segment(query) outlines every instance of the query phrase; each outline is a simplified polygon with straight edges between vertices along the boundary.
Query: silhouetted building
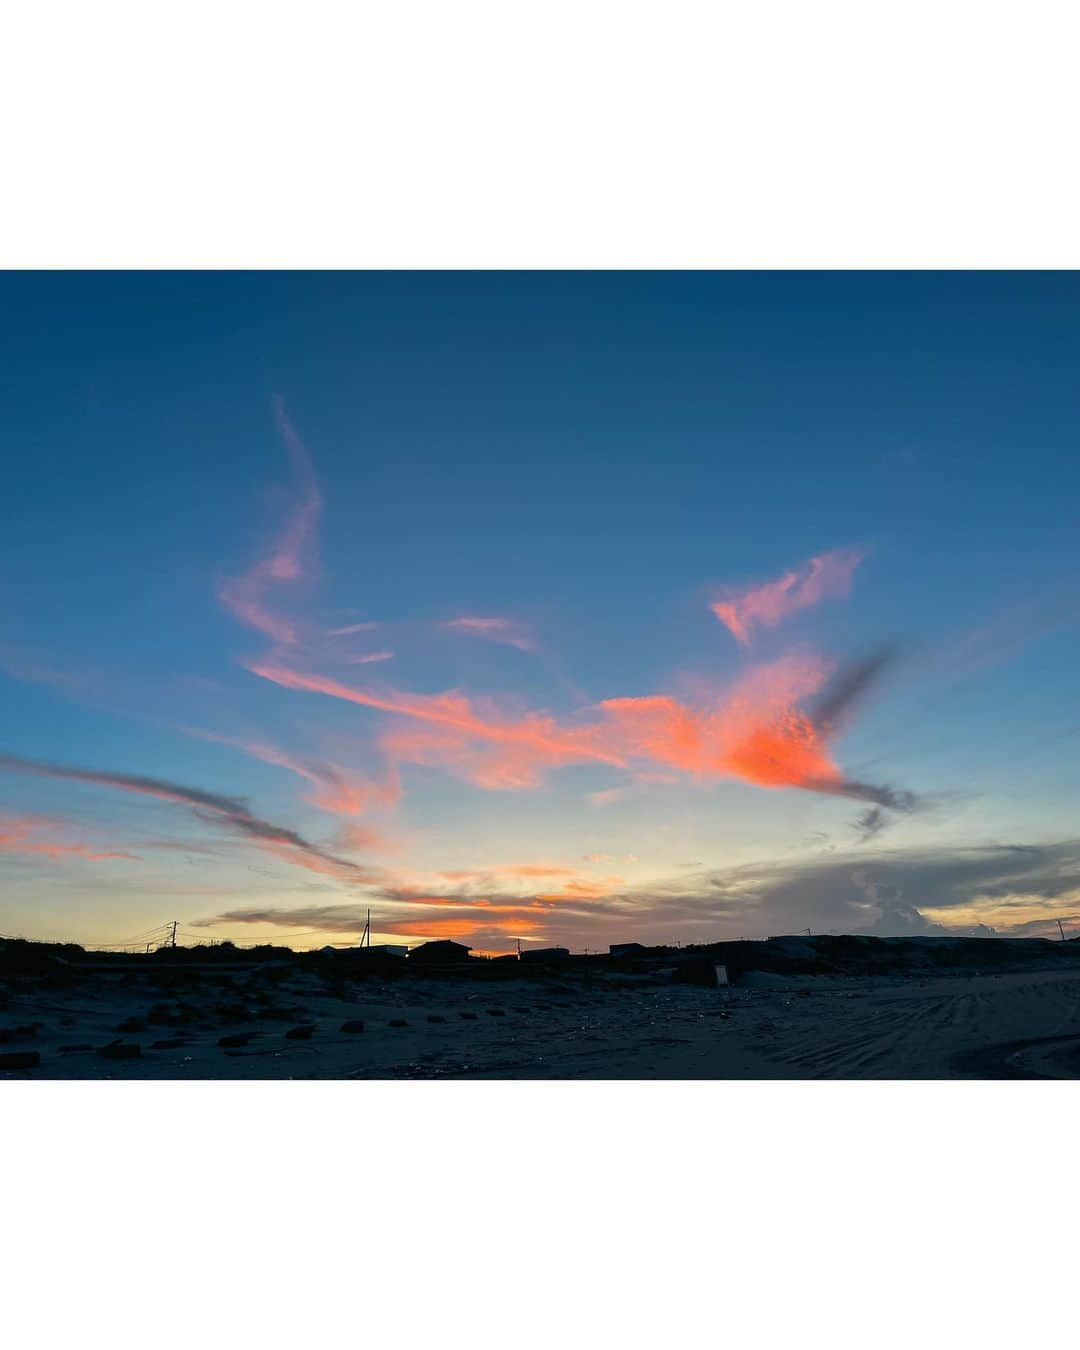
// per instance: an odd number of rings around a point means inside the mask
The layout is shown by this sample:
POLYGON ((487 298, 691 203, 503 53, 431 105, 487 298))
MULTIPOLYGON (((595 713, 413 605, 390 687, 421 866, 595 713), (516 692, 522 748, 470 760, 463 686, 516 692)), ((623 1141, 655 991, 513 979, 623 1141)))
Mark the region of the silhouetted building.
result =
POLYGON ((642 944, 635 942, 628 943, 609 944, 609 955, 617 957, 631 955, 643 952, 647 949, 642 944))
POLYGON ((409 950, 408 961, 426 964, 443 964, 459 962, 469 959, 470 947, 448 940, 438 940, 424 943, 409 950))
POLYGON ((518 956, 521 961, 542 961, 570 957, 569 949, 562 947, 553 947, 544 949, 523 949, 518 956))

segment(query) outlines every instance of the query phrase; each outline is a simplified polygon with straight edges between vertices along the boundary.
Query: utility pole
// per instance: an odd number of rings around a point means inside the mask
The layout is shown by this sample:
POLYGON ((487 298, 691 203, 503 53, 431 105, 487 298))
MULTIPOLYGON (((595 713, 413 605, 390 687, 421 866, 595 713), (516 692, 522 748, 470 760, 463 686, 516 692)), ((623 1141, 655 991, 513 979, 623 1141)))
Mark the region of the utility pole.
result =
POLYGON ((172 922, 171 942, 170 943, 171 947, 175 949, 176 945, 176 930, 178 921, 174 920, 172 922))
POLYGON ((1060 918, 1057 921, 1061 935, 1061 939, 1064 943, 1066 941, 1062 925, 1060 918))

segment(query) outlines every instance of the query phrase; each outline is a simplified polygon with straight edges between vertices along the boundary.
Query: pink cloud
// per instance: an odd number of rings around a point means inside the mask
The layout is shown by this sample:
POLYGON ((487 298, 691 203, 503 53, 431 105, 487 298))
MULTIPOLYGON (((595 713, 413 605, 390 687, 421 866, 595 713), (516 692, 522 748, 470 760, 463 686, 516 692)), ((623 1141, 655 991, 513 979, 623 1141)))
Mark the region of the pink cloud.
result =
MULTIPOLYGON (((480 951, 492 944, 505 950, 515 936, 557 938, 567 925, 624 909, 617 899, 624 880, 615 876, 600 878, 583 875, 556 865, 537 864, 499 865, 480 870, 464 869, 435 873, 433 886, 420 878, 392 880, 372 892, 371 903, 378 906, 377 930, 386 935, 396 933, 415 937, 460 936, 480 951), (542 892, 499 889, 494 879, 515 867, 558 877, 558 890, 542 892)), ((363 927, 367 913, 366 904, 338 904, 279 909, 262 906, 228 911, 193 921, 196 927, 253 924, 291 928, 300 927, 355 934, 363 927)))
POLYGON ((461 616, 444 622, 442 626, 449 630, 468 635, 511 646, 523 651, 533 651, 536 647, 535 639, 524 624, 519 621, 500 617, 461 616))
POLYGON ((279 583, 298 581, 305 574, 305 559, 312 546, 322 505, 322 501, 308 454, 286 415, 280 399, 274 401, 275 418, 289 454, 300 489, 300 496, 289 515, 283 532, 270 553, 241 576, 223 581, 218 590, 219 597, 226 609, 238 619, 284 645, 295 645, 298 636, 295 623, 269 607, 266 594, 279 583))
POLYGON ((500 709, 491 699, 472 701, 454 691, 436 695, 418 695, 395 690, 356 689, 327 677, 295 671, 271 661, 251 663, 251 671, 286 688, 313 692, 398 715, 421 724, 428 732, 413 728, 384 737, 383 747, 405 762, 456 764, 463 774, 484 787, 518 787, 535 785, 543 770, 567 763, 594 762, 625 766, 622 756, 602 743, 602 727, 561 726, 551 715, 531 712, 516 716, 500 709))
POLYGON ((816 605, 826 599, 846 595, 850 589, 854 572, 865 555, 855 550, 839 549, 813 557, 800 569, 788 571, 776 580, 740 591, 729 591, 723 599, 711 604, 712 611, 742 645, 748 645, 753 627, 774 628, 791 613, 816 605))
MULTIPOLYGON (((253 672, 286 688, 317 693, 393 714, 403 721, 385 731, 380 743, 395 762, 442 766, 480 787, 496 790, 537 786, 549 770, 566 765, 599 763, 650 776, 670 770, 702 779, 734 778, 768 788, 794 787, 892 804, 889 791, 846 780, 829 755, 828 740, 842 719, 831 717, 817 720, 799 705, 822 690, 831 673, 830 665, 814 656, 796 655, 754 667, 727 689, 691 705, 667 695, 607 699, 599 705, 600 717, 588 722, 562 722, 546 712, 512 712, 489 699, 472 700, 456 692, 423 696, 390 689, 356 689, 324 676, 295 671, 269 660, 251 665, 253 672)), ((592 795, 596 804, 612 800, 620 788, 592 795)))
POLYGON ((373 808, 393 806, 400 799, 400 783, 396 773, 390 773, 382 783, 361 778, 331 762, 301 758, 265 740, 240 738, 206 731, 196 731, 192 733, 201 739, 229 746, 260 761, 286 769, 308 782, 315 789, 304 798, 309 803, 331 814, 353 816, 373 808))
POLYGON ((381 650, 373 652, 357 655, 344 658, 347 664, 363 664, 380 663, 394 658, 395 652, 391 650, 381 650))
POLYGON ((64 825, 49 817, 24 814, 16 816, 0 812, 0 853, 44 856, 52 859, 77 858, 96 861, 109 860, 138 861, 137 855, 121 850, 105 850, 68 838, 55 838, 57 827, 64 825))
POLYGON ((356 850, 379 851, 386 849, 391 845, 384 833, 367 825, 350 823, 343 826, 338 835, 337 847, 347 850, 356 850))
POLYGON ((342 627, 327 630, 327 636, 334 637, 345 636, 373 630, 380 626, 377 621, 365 621, 342 627))

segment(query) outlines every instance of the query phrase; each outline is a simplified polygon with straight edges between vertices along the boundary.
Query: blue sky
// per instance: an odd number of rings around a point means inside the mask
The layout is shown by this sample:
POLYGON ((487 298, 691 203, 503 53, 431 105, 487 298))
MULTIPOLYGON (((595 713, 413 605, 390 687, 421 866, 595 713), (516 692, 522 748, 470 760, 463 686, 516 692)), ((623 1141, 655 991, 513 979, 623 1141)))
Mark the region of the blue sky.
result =
POLYGON ((610 273, 6 274, 0 328, 5 487, 0 548, 0 878, 0 932, 106 942, 177 917, 187 933, 246 941, 298 933, 297 945, 350 940, 369 903, 385 938, 456 935, 487 951, 526 941, 687 940, 811 928, 931 932, 935 926, 1041 932, 1078 909, 1074 841, 1080 589, 1076 544, 1080 282, 1072 273, 610 273), (757 737, 779 728, 783 755, 808 738, 829 775, 762 785, 757 737), (891 653, 832 725, 821 722, 821 702, 883 646, 891 653), (712 607, 725 602, 770 611, 742 642, 712 607), (691 717, 700 745, 688 752, 677 719, 691 717), (803 596, 775 615, 761 595, 803 596))

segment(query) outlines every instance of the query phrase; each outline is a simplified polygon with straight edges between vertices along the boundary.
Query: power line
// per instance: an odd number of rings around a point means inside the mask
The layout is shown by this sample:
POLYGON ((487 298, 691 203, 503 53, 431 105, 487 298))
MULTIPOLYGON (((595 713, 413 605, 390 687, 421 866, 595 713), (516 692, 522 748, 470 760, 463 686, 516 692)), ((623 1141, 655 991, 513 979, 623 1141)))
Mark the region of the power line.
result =
POLYGON ((151 929, 123 939, 114 939, 80 944, 86 947, 97 946, 117 946, 132 945, 141 941, 145 941, 170 926, 167 924, 162 924, 151 929))

